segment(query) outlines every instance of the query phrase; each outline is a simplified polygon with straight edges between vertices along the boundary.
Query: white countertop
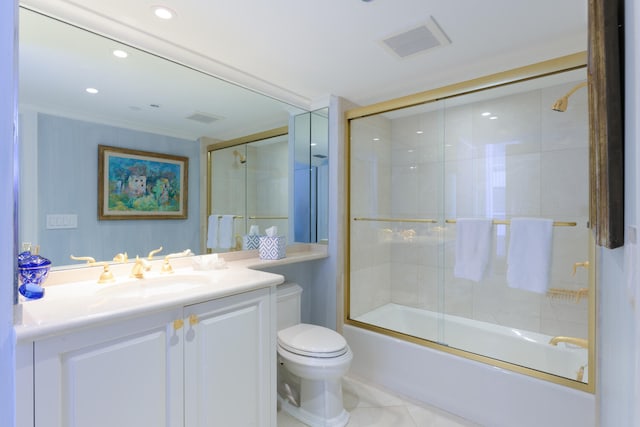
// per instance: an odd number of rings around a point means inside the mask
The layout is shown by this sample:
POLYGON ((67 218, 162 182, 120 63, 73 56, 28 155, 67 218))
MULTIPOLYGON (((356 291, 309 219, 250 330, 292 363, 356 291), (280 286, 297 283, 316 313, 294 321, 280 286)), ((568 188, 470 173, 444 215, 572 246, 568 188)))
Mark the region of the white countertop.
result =
POLYGON ((162 256, 151 262, 153 268, 141 279, 130 278, 129 273, 133 264, 110 265, 110 269, 116 278, 115 282, 103 284, 96 283, 104 267, 89 267, 56 271, 52 271, 45 285, 45 296, 38 300, 24 300, 20 301, 21 320, 14 325, 17 341, 27 341, 55 335, 95 324, 111 322, 155 312, 277 285, 284 282, 284 276, 261 271, 257 269, 327 258, 327 249, 325 245, 302 244, 287 247, 287 257, 277 260, 260 260, 257 251, 232 252, 218 255, 224 262, 224 267, 204 270, 194 270, 194 262, 210 259, 213 255, 170 259, 174 272, 170 274, 160 274, 160 267, 164 261, 162 256))

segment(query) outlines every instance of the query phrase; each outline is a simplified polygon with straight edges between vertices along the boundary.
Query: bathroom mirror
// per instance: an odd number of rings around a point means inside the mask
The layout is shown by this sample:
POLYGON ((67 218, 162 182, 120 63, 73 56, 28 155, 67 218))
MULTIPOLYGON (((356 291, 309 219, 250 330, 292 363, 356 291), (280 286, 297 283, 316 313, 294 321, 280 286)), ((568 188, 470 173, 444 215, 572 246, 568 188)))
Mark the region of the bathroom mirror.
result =
POLYGON ((228 140, 288 125, 291 117, 302 114, 305 110, 224 81, 201 72, 21 7, 19 56, 20 70, 19 103, 20 131, 20 195, 19 240, 40 246, 40 253, 50 258, 56 267, 73 265, 69 255, 91 256, 99 260, 110 260, 119 252, 144 256, 153 249, 164 247, 159 256, 189 248, 197 252, 201 249, 203 212, 206 202, 199 197, 205 172, 201 164, 201 139, 228 140), (97 214, 98 144, 187 157, 189 161, 188 189, 188 218, 184 220, 145 220, 99 221, 97 214))
POLYGON ((328 189, 329 169, 328 146, 328 108, 321 109, 297 115, 294 119, 294 123, 293 186, 294 195, 293 202, 294 221, 293 226, 294 239, 298 242, 326 242, 328 238, 328 189))
POLYGON ((268 227, 277 227, 278 235, 285 237, 288 243, 292 242, 289 233, 289 135, 287 126, 238 139, 208 146, 207 197, 207 235, 206 250, 218 253, 246 249, 257 249, 257 237, 247 242, 242 239, 251 231, 256 236, 263 234, 268 227), (224 217, 231 217, 230 221, 225 221, 224 217))
POLYGON ((207 197, 207 251, 222 252, 229 250, 256 249, 249 238, 243 237, 250 232, 263 234, 266 228, 274 226, 278 228, 278 234, 286 238, 287 243, 312 243, 328 241, 328 142, 328 107, 295 115, 291 121, 291 127, 285 127, 244 137, 229 141, 213 142, 208 146, 207 197), (226 235, 231 237, 220 242, 217 232, 211 239, 210 230, 217 228, 218 234, 225 214, 234 218, 226 223, 226 235))

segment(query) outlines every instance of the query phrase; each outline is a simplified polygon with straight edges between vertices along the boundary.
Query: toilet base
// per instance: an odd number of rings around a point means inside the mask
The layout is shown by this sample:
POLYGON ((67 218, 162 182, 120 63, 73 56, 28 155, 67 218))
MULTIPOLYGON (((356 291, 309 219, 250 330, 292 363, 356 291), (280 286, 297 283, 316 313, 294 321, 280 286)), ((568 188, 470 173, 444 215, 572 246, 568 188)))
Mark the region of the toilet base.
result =
POLYGON ((311 413, 300 407, 293 405, 289 401, 278 395, 278 403, 280 404, 281 410, 283 410, 293 417, 305 424, 311 427, 345 427, 349 420, 350 414, 344 409, 337 415, 329 419, 323 418, 311 413))

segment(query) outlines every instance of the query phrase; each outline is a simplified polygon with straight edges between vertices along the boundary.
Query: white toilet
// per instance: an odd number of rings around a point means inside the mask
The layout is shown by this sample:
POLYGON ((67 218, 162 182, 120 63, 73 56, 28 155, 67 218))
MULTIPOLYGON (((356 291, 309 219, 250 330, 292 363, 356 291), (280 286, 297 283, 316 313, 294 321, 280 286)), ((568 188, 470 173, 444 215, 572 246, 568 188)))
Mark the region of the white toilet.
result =
POLYGON ((298 284, 286 283, 277 287, 277 295, 278 343, 277 348, 278 358, 278 401, 282 409, 300 421, 312 427, 344 427, 349 419, 349 414, 343 407, 341 379, 349 369, 353 356, 344 338, 333 330, 320 326, 300 323, 300 305, 302 289, 298 284))

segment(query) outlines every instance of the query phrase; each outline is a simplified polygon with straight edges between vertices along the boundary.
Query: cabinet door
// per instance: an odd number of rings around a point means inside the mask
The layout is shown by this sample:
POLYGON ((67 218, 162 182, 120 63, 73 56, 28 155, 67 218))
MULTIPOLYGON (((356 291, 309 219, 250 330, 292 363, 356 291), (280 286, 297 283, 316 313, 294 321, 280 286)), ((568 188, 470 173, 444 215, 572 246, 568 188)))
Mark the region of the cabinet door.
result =
POLYGON ((34 350, 35 371, 35 427, 138 427, 143 426, 164 427, 177 427, 183 425, 183 394, 182 310, 178 309, 150 316, 85 330, 36 342, 34 350))
POLYGON ((276 405, 275 400, 275 323, 273 317, 275 300, 269 288, 185 307, 185 427, 232 427, 275 426, 276 405))

